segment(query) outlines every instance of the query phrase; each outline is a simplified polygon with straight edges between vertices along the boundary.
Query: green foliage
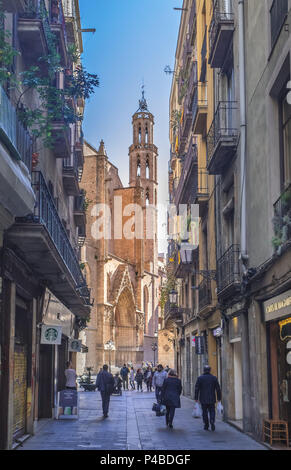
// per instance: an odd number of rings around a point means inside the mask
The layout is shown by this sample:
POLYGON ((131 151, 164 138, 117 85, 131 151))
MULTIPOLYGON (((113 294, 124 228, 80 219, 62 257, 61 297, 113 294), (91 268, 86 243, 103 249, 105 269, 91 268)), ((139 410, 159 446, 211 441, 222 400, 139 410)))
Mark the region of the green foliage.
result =
MULTIPOLYGON (((82 120, 82 116, 74 109, 74 99, 81 98, 88 99, 99 85, 99 77, 95 74, 91 74, 81 65, 77 66, 74 72, 67 78, 65 89, 58 89, 56 85, 57 72, 64 72, 64 68, 61 63, 61 58, 57 50, 57 38, 48 25, 47 21, 44 21, 44 26, 48 49, 48 54, 38 58, 39 65, 33 66, 19 74, 12 79, 10 70, 15 56, 20 54, 9 43, 10 34, 0 27, 0 85, 5 84, 9 78, 9 87, 15 89, 19 96, 16 107, 18 115, 24 126, 28 128, 34 138, 41 138, 45 147, 52 148, 54 144, 52 129, 55 122, 62 122, 65 128, 70 124, 82 120), (30 90, 36 90, 41 104, 35 109, 24 105, 23 96, 30 90), (46 74, 41 73, 45 67, 46 74)), ((69 45, 68 50, 69 57, 73 63, 80 61, 80 55, 75 45, 69 45)), ((0 11, 0 25, 5 19, 4 13, 0 11)), ((47 12, 42 10, 41 16, 43 20, 47 18, 47 12)), ((34 3, 28 3, 28 9, 33 7, 34 3)), ((27 14, 31 15, 33 13, 30 9, 27 14)))
POLYGON ((181 112, 177 110, 173 110, 171 116, 170 124, 172 129, 175 134, 179 133, 178 132, 179 127, 181 118, 181 112))

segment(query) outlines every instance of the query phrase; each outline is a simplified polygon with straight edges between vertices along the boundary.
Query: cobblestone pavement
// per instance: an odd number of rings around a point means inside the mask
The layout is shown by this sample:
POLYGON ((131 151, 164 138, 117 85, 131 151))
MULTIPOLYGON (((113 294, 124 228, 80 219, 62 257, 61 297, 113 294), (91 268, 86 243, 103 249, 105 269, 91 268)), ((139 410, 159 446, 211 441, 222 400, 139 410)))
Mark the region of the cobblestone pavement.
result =
POLYGON ((182 397, 182 408, 176 410, 173 430, 165 427, 165 417, 157 417, 152 410, 152 405, 155 400, 154 393, 130 391, 125 391, 121 397, 111 396, 109 415, 108 419, 103 419, 100 392, 80 392, 80 407, 78 420, 49 420, 37 431, 36 435, 28 439, 19 450, 154 450, 266 450, 266 448, 231 426, 221 421, 217 421, 215 432, 207 431, 203 429, 202 419, 193 419, 191 415, 194 401, 182 397))

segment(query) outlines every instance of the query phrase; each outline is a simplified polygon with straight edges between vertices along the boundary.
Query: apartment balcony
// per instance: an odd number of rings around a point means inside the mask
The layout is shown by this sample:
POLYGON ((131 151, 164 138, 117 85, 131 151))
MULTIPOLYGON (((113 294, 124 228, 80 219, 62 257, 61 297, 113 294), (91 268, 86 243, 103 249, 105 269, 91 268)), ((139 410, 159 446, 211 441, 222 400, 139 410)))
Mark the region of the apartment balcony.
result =
POLYGON ((52 291, 75 315, 82 316, 88 316, 90 309, 90 292, 87 286, 79 265, 79 260, 69 238, 66 230, 61 220, 51 195, 41 172, 32 172, 32 184, 36 197, 36 202, 34 213, 29 216, 16 219, 16 223, 7 231, 8 243, 15 245, 26 262, 38 276, 40 281, 43 281, 52 291))
POLYGON ((70 157, 63 160, 63 185, 67 195, 72 196, 78 196, 80 192, 79 185, 79 167, 77 153, 73 152, 70 157))
POLYGON ((194 41, 196 32, 196 23, 197 19, 196 10, 196 0, 193 0, 191 7, 190 15, 189 20, 189 36, 190 44, 194 45, 194 41))
POLYGON ((225 168, 232 160, 236 153, 238 143, 239 133, 236 122, 237 104, 236 102, 219 102, 214 118, 207 137, 207 168, 210 174, 217 175, 222 174, 225 168))
POLYGON ((209 30, 209 63, 212 68, 222 68, 224 64, 231 42, 234 29, 234 15, 232 12, 232 0, 230 2, 226 2, 223 0, 216 0, 213 7, 213 14, 209 30))
POLYGON ((198 83, 194 92, 194 95, 192 103, 192 119, 193 133, 196 135, 206 135, 207 125, 208 102, 207 100, 207 85, 203 83, 198 83))
POLYGON ((195 192, 194 177, 197 170, 198 154, 197 149, 197 145, 193 144, 193 139, 191 139, 186 157, 184 161, 182 172, 179 181, 178 187, 175 194, 175 203, 177 207, 181 204, 186 204, 191 201, 192 196, 195 192))
POLYGON ((199 286, 199 309, 200 311, 207 307, 207 306, 211 305, 212 301, 211 286, 211 281, 208 279, 203 279, 199 286))
POLYGON ((217 262, 217 293, 220 298, 224 298, 233 296, 236 292, 240 291, 241 281, 239 256, 240 256, 240 245, 232 245, 217 262))
POLYGON ((191 106, 190 97, 188 94, 184 102, 183 114, 181 126, 181 134, 182 138, 187 140, 191 127, 192 121, 192 111, 191 106))
POLYGON ((273 48, 279 36, 286 19, 288 15, 288 0, 274 0, 271 7, 270 11, 271 33, 271 47, 273 48))
POLYGON ((177 324, 182 324, 183 322, 183 309, 175 305, 171 304, 169 300, 165 303, 164 310, 164 314, 165 322, 166 322, 170 319, 176 323, 177 324))
POLYGON ((197 66, 197 61, 193 61, 192 64, 190 71, 190 74, 188 88, 188 96, 189 94, 191 101, 198 83, 197 66))
POLYGON ((71 130, 69 126, 63 121, 56 121, 52 123, 52 130, 51 130, 53 141, 53 151, 56 158, 70 158, 71 152, 71 130))
POLYGON ((81 227, 86 227, 86 211, 85 206, 86 208, 85 201, 85 195, 83 191, 81 191, 78 196, 75 197, 74 204, 74 219, 76 226, 81 227))
POLYGON ((209 196, 209 189, 208 182, 209 176, 207 170, 205 169, 199 168, 196 174, 197 183, 196 188, 195 199, 195 203, 199 205, 199 216, 202 217, 204 216, 208 206, 209 196))
POLYGON ((21 57, 27 65, 38 65, 42 73, 45 73, 46 65, 39 62, 39 58, 48 54, 48 33, 50 30, 49 17, 44 0, 31 0, 31 2, 26 2, 26 6, 24 11, 18 15, 18 33, 19 43, 21 50, 21 57))
POLYGON ((27 213, 33 210, 35 199, 31 186, 30 177, 32 157, 32 140, 28 132, 23 126, 19 120, 15 109, 2 87, 0 85, 0 144, 1 148, 0 155, 0 202, 14 215, 19 216, 27 213))
POLYGON ((275 237, 274 238, 274 245, 278 248, 291 240, 291 227, 290 223, 291 215, 291 183, 281 195, 274 205, 274 218, 273 220, 275 237))
POLYGON ((2 0, 2 2, 3 10, 9 13, 22 13, 25 11, 27 3, 27 0, 2 0))
POLYGON ((66 66, 68 62, 67 49, 67 40, 66 25, 62 1, 60 0, 57 2, 51 0, 50 22, 50 26, 51 30, 56 36, 58 40, 59 50, 61 58, 62 66, 66 66))
POLYGON ((205 27, 204 37, 201 50, 201 67, 200 78, 200 82, 205 82, 207 65, 207 57, 206 59, 207 51, 207 27, 205 27))
POLYGON ((182 60, 183 65, 183 69, 187 70, 186 69, 188 68, 189 62, 191 58, 193 48, 192 47, 190 43, 190 40, 189 35, 187 35, 185 41, 182 60))
POLYGON ((183 155, 185 152, 185 150, 187 142, 187 134, 185 137, 183 134, 183 129, 182 124, 180 124, 178 134, 178 151, 179 155, 183 155))

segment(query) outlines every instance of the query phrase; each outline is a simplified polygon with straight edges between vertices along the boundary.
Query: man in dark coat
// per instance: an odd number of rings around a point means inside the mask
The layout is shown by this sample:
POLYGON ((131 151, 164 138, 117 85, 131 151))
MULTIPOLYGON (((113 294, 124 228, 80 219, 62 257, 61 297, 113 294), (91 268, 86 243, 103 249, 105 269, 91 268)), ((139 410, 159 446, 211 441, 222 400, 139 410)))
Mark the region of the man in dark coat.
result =
POLYGON ((181 380, 177 376, 176 372, 172 369, 168 372, 168 377, 163 382, 161 393, 161 404, 166 405, 166 425, 173 429, 173 421, 175 413, 175 408, 181 408, 181 404, 180 397, 182 391, 182 387, 181 380))
POLYGON ((127 389, 128 391, 128 375, 130 371, 129 370, 125 363, 120 371, 121 379, 122 377, 123 386, 124 390, 127 389))
POLYGON ((204 425, 204 429, 208 431, 209 425, 208 413, 209 411, 210 418, 211 430, 215 432, 215 412, 216 394, 217 396, 217 400, 221 402, 221 391, 219 383, 217 378, 210 373, 211 369, 208 365, 204 367, 204 374, 197 379, 195 387, 195 398, 196 402, 200 401, 202 408, 202 413, 204 425))
POLYGON ((113 392, 114 386, 114 379, 111 373, 108 372, 108 365, 104 365, 102 371, 98 373, 96 381, 96 386, 100 392, 101 393, 103 413, 105 419, 106 418, 108 417, 109 404, 110 400, 110 396, 113 392))

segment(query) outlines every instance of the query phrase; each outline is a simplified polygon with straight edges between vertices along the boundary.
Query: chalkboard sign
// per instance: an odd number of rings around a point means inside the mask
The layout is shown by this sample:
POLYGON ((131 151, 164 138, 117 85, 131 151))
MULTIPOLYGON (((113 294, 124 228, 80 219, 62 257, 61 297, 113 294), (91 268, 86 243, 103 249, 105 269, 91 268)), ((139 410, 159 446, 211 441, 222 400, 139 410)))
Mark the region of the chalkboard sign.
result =
POLYGON ((67 390, 63 390, 58 393, 58 408, 57 419, 67 419, 78 418, 78 392, 75 390, 65 389, 67 390))

